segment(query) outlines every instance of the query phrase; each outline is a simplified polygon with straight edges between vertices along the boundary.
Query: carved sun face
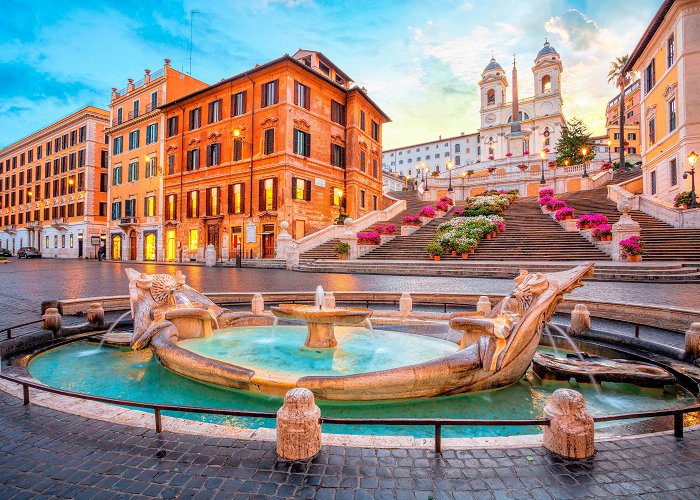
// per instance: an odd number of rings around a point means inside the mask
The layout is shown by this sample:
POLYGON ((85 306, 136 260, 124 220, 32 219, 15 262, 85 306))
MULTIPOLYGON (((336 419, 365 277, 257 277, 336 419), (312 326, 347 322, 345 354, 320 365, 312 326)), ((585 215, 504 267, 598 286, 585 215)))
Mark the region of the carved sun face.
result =
POLYGON ((182 291, 182 284, 174 276, 167 274, 157 274, 152 276, 151 294, 156 302, 160 304, 164 304, 170 302, 174 291, 182 291))

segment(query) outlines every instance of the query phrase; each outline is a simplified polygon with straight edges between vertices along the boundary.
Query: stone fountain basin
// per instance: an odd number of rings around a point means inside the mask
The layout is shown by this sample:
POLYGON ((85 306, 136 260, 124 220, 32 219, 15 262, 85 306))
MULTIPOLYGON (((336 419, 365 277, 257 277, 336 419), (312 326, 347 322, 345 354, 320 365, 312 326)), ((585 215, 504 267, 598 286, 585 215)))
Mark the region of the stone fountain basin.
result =
POLYGON ((314 306, 299 304, 281 304, 270 308, 273 315, 280 319, 305 321, 309 323, 347 325, 355 325, 363 322, 371 316, 372 310, 364 308, 338 308, 320 309, 314 306))

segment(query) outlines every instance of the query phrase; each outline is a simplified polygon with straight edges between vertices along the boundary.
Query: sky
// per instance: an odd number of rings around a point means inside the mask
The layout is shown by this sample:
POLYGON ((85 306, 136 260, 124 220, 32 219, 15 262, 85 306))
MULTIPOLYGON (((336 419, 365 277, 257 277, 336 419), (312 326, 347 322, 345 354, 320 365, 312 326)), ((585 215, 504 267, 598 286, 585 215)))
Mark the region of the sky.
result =
POLYGON ((616 92, 606 79, 611 59, 631 52, 662 0, 497 0, 355 0, 341 1, 319 0, 89 0, 3 0, 0 21, 0 147, 4 147, 85 106, 108 107, 112 87, 124 88, 128 78, 141 79, 145 68, 157 71, 169 57, 174 68, 189 72, 190 12, 197 11, 193 18, 192 76, 210 84, 301 48, 319 50, 356 81, 393 120, 384 127, 384 149, 388 149, 476 131, 479 125, 478 80, 492 54, 509 73, 514 53, 519 67, 519 92, 521 99, 534 93, 530 68, 546 37, 560 54, 563 62, 562 88, 565 118, 582 118, 594 134, 604 132, 604 107, 616 92))

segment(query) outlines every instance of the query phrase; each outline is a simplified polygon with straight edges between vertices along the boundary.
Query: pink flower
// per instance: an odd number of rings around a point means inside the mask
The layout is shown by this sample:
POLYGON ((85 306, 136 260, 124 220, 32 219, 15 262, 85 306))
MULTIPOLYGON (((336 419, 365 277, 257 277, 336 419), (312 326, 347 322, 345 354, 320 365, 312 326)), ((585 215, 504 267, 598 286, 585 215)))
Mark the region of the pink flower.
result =
POLYGON ((512 155, 512 153, 511 152, 507 152, 505 156, 507 157, 511 157, 512 155))
POLYGON ((365 244, 380 244, 381 240, 381 237, 379 233, 375 231, 370 231, 372 232, 367 232, 357 233, 358 243, 365 244))
POLYGON ((452 205, 454 204, 453 200, 450 197, 446 196, 442 196, 439 201, 442 202, 449 204, 447 205, 452 205))
POLYGON ((587 225, 591 228, 594 228, 599 226, 604 225, 609 223, 607 217, 601 214, 585 214, 578 218, 577 227, 580 229, 587 225))
POLYGON ((562 221, 566 219, 566 218, 573 217, 574 213, 574 209, 570 207, 566 206, 556 211, 555 216, 555 220, 560 221, 562 221))
POLYGON ((631 236, 624 240, 620 241, 620 246, 622 250, 623 255, 630 256, 643 255, 645 251, 645 246, 640 237, 638 236, 631 236))
POLYGON ((440 211, 445 212, 447 212, 449 209, 449 204, 445 203, 447 202, 440 201, 436 204, 435 208, 440 211))
POLYGON ((494 160, 494 156, 493 155, 489 155, 488 158, 490 160, 494 160))
POLYGON ((530 153, 530 151, 528 150, 524 150, 523 153, 525 155, 529 155, 530 153))
POLYGON ((419 215, 423 217, 431 217, 429 218, 435 217, 436 213, 433 207, 427 206, 422 208, 419 215))
POLYGON ((546 207, 551 211, 555 211, 563 208, 567 206, 566 202, 562 200, 559 200, 552 198, 550 202, 546 204, 546 207))
POLYGON ((404 224, 411 225, 419 225, 420 223, 420 217, 418 216, 404 216, 403 221, 404 224))
POLYGON ((554 190, 550 188, 544 188, 539 191, 539 195, 540 197, 549 196, 554 196, 554 190))
POLYGON ((592 233, 594 237, 598 238, 605 237, 611 235, 612 227, 608 224, 601 224, 593 229, 592 233))
POLYGON ((539 199, 539 203, 541 206, 545 206, 549 204, 554 198, 550 195, 546 194, 547 195, 541 195, 539 199))
POLYGON ((499 232, 505 232, 506 230, 506 226, 503 222, 499 221, 495 221, 495 225, 497 226, 499 232))

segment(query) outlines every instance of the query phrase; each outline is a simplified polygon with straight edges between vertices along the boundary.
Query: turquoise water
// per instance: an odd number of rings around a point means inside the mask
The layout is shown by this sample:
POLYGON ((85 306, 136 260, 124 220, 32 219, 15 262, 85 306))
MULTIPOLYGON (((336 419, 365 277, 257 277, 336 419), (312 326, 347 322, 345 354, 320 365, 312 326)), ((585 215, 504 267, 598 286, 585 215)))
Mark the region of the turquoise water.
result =
MULTIPOLYGON (((283 402, 281 398, 253 392, 224 389, 199 383, 177 375, 162 367, 149 350, 139 351, 98 345, 80 341, 55 348, 36 357, 28 366, 31 376, 50 386, 89 394, 147 402, 267 411, 277 411, 283 402)), ((560 387, 574 387, 584 395, 591 413, 596 415, 680 406, 694 402, 693 396, 677 385, 668 390, 644 389, 629 384, 604 384, 600 395, 588 384, 570 384, 566 382, 543 382, 529 372, 519 383, 502 389, 480 393, 406 401, 378 402, 346 402, 318 401, 324 416, 345 417, 401 418, 477 418, 482 419, 505 418, 540 418, 547 396, 560 387)), ((324 432, 432 437, 433 427, 324 425, 324 432)), ((541 432, 537 427, 443 427, 444 437, 506 436, 541 432)), ((274 420, 163 412, 170 415, 195 420, 249 428, 274 427, 274 420)))
POLYGON ((285 326, 272 327, 250 327, 221 329, 213 336, 182 341, 178 345, 203 356, 220 360, 255 370, 258 375, 268 374, 275 377, 293 380, 305 375, 320 375, 337 376, 383 370, 428 361, 456 352, 458 347, 455 343, 435 338, 380 330, 374 333, 364 328, 352 327, 335 327, 335 336, 338 343, 337 347, 330 349, 312 349, 304 347, 307 331, 305 326, 285 326))

